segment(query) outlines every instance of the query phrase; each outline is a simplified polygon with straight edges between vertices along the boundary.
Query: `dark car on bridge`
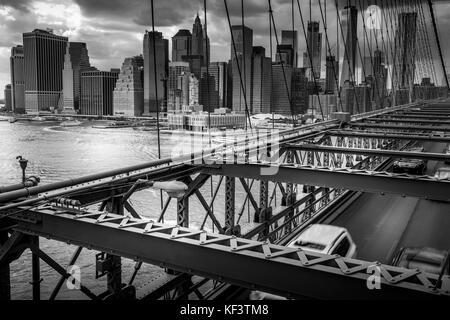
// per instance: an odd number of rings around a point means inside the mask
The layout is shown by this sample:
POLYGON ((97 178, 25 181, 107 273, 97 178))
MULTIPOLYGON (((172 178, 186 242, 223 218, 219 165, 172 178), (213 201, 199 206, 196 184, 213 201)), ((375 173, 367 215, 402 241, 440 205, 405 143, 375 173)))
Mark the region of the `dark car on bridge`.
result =
MULTIPOLYGON (((427 160, 417 159, 402 158, 394 162, 393 169, 393 173, 404 173, 416 175, 424 175, 427 168, 427 160)), ((413 148, 405 150, 407 152, 413 152, 417 153, 424 152, 424 148, 413 148)))
POLYGON ((450 269, 448 255, 448 251, 441 251, 436 249, 430 248, 401 248, 394 257, 391 264, 397 267, 409 269, 418 269, 421 271, 426 273, 437 274, 439 275, 443 271, 446 276, 450 275, 450 269))

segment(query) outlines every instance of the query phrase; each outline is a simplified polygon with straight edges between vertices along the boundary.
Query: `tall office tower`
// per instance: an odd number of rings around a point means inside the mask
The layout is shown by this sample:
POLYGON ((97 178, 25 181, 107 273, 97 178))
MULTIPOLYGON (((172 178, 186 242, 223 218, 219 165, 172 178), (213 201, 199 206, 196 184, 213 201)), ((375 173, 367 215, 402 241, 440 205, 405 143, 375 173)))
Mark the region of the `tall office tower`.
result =
POLYGON ((183 29, 178 31, 174 37, 172 37, 172 62, 176 62, 183 61, 182 57, 185 56, 191 55, 192 49, 192 35, 190 31, 185 29, 183 29))
POLYGON ((226 103, 226 107, 231 110, 233 109, 233 67, 232 60, 229 60, 227 64, 227 80, 226 103))
POLYGON ((199 105, 199 81, 195 76, 195 75, 191 73, 189 76, 189 106, 194 106, 199 105))
POLYGON ((355 70, 356 66, 357 33, 358 19, 358 12, 355 6, 349 6, 342 10, 342 33, 346 35, 344 53, 344 59, 342 67, 342 71, 340 81, 340 85, 342 88, 347 80, 350 83, 354 82, 356 74, 355 70))
POLYGON ((246 112, 245 101, 247 101, 247 106, 250 113, 252 112, 250 103, 251 99, 251 66, 253 50, 253 30, 245 26, 239 25, 237 26, 232 26, 232 33, 234 38, 236 49, 236 53, 232 41, 231 44, 231 55, 232 65, 233 87, 232 85, 233 94, 232 107, 234 111, 241 112, 246 112), (242 78, 242 86, 241 83, 241 76, 242 78))
POLYGON ((87 47, 85 43, 73 42, 69 42, 67 46, 65 57, 63 73, 63 94, 64 100, 63 104, 64 112, 73 113, 79 109, 81 90, 81 72, 89 69, 90 65, 87 47))
POLYGON ((253 47, 251 93, 251 107, 253 114, 270 113, 271 111, 272 85, 271 81, 272 77, 272 63, 271 58, 267 57, 266 56, 264 47, 256 46, 258 47, 253 47))
POLYGON ((320 79, 321 75, 321 70, 322 48, 322 33, 320 33, 320 26, 319 22, 315 21, 308 21, 307 31, 307 41, 310 53, 312 54, 310 59, 308 49, 304 54, 303 59, 303 63, 304 67, 309 68, 309 74, 308 79, 312 80, 314 75, 315 79, 320 79), (312 68, 311 65, 311 59, 312 61, 312 68))
POLYGON ((277 63, 282 63, 285 65, 294 66, 294 50, 290 44, 289 45, 285 45, 281 44, 282 45, 277 45, 277 49, 276 60, 277 63))
POLYGON ((308 80, 307 77, 307 70, 304 68, 294 68, 292 78, 292 103, 293 107, 292 108, 295 115, 302 114, 306 114, 309 108, 309 93, 307 87, 308 80))
POLYGON ((64 59, 68 38, 56 35, 50 30, 46 31, 38 29, 31 32, 23 34, 24 54, 25 91, 25 105, 27 113, 36 113, 40 111, 47 111, 53 108, 57 108, 63 88, 63 75, 64 59))
POLYGON ((97 116, 113 115, 113 93, 119 74, 116 72, 111 72, 95 70, 81 71, 81 97, 80 110, 82 115, 99 115, 97 116))
MULTIPOLYGON (((227 78, 227 70, 228 66, 227 62, 212 62, 209 66, 209 72, 210 76, 214 77, 215 83, 214 90, 218 92, 219 97, 218 106, 220 108, 227 108, 227 87, 228 83, 227 78)), ((205 67, 201 69, 203 74, 207 71, 205 67)))
POLYGON ((207 61, 210 61, 209 56, 209 40, 205 36, 202 24, 198 14, 197 15, 193 26, 192 37, 192 55, 197 55, 202 56, 202 66, 206 66, 207 61))
POLYGON ((365 82, 369 85, 371 85, 371 99, 376 102, 377 109, 383 108, 384 104, 383 101, 386 95, 387 75, 387 69, 384 64, 384 53, 379 50, 375 50, 371 57, 366 57, 364 63, 364 68, 366 77, 365 82))
POLYGON ((4 91, 4 95, 5 107, 6 111, 12 111, 12 86, 11 84, 7 84, 5 87, 4 91))
POLYGON ((357 113, 355 111, 356 102, 355 95, 355 85, 354 83, 347 80, 342 88, 341 92, 341 96, 343 112, 347 112, 353 115, 353 114, 357 113))
POLYGON ((202 76, 199 82, 199 104, 203 106, 203 110, 212 112, 219 107, 219 93, 216 89, 216 81, 214 75, 208 74, 205 69, 205 72, 202 72, 202 76))
POLYGON ((113 107, 114 115, 133 116, 141 116, 144 111, 144 92, 143 77, 144 63, 143 56, 128 57, 124 60, 113 94, 113 107))
POLYGON ((168 96, 168 100, 167 111, 170 112, 176 111, 180 111, 182 106, 180 103, 182 94, 182 90, 178 87, 179 77, 182 75, 190 72, 190 67, 189 63, 185 62, 170 62, 169 65, 169 72, 167 84, 168 96))
POLYGON ((168 58, 169 46, 168 40, 163 38, 162 32, 152 32, 146 31, 144 37, 143 45, 144 59, 144 115, 150 115, 163 110, 165 106, 165 101, 167 101, 167 94, 164 83, 168 74, 169 56, 168 58), (155 67, 154 52, 156 52, 156 69, 155 67), (152 46, 155 41, 155 48, 152 46), (157 95, 158 101, 156 101, 156 93, 157 95), (155 79, 155 73, 156 75, 156 82, 155 79))
POLYGON ((24 70, 24 57, 23 46, 19 45, 11 49, 10 66, 11 79, 12 89, 12 111, 15 113, 25 113, 25 93, 24 70))
POLYGON ((273 113, 290 116, 293 112, 290 99, 291 95, 293 69, 290 65, 273 64, 272 69, 273 76, 272 91, 272 109, 273 113))
POLYGON ((178 82, 177 89, 178 89, 181 96, 176 101, 176 105, 175 110, 183 110, 183 107, 187 107, 190 103, 189 98, 189 89, 191 74, 190 72, 183 72, 178 78, 178 82))
POLYGON ((371 90, 370 86, 366 83, 364 82, 359 85, 355 87, 355 104, 357 101, 357 105, 355 108, 354 113, 364 113, 372 111, 372 107, 371 90))
POLYGON ((398 29, 395 38, 395 45, 398 51, 395 62, 395 70, 394 85, 395 89, 408 89, 412 91, 414 85, 415 73, 415 67, 417 35, 417 13, 413 12, 407 13, 400 13, 398 19, 398 29))
POLYGON ((190 70, 195 76, 198 80, 201 76, 201 70, 203 63, 203 56, 201 55, 189 55, 185 56, 182 56, 182 61, 185 62, 189 63, 190 69, 190 70))
POLYGON ((284 45, 290 45, 293 49, 293 61, 292 63, 294 67, 297 67, 299 58, 298 53, 298 36, 297 31, 287 30, 282 30, 282 39, 281 44, 284 45))
POLYGON ((337 86, 337 82, 339 78, 339 62, 337 61, 335 56, 327 56, 326 59, 326 71, 325 90, 325 94, 334 94, 337 90, 336 91, 337 86))

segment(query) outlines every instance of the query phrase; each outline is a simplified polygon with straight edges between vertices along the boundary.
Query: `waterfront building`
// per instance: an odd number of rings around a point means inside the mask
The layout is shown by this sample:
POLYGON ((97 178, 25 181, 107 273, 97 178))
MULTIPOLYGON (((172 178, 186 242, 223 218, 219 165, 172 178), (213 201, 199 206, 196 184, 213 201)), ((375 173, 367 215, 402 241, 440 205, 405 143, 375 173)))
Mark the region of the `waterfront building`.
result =
POLYGON ((202 105, 204 110, 212 112, 214 110, 219 108, 219 92, 216 88, 216 81, 214 76, 206 72, 206 68, 202 68, 203 72, 202 71, 202 76, 199 82, 199 104, 202 105))
POLYGON ((25 112, 25 92, 24 69, 24 53, 22 44, 11 48, 10 67, 11 80, 12 90, 11 96, 12 102, 12 112, 19 114, 25 112))
POLYGON ((119 74, 116 72, 111 72, 95 70, 91 70, 87 71, 82 71, 81 76, 81 106, 80 110, 82 115, 95 115, 100 116, 113 115, 113 94, 119 74))
POLYGON ((342 111, 345 112, 350 113, 351 115, 355 114, 355 107, 356 103, 355 94, 355 83, 347 80, 344 84, 341 91, 342 111))
POLYGON ((169 63, 169 71, 167 84, 168 96, 167 111, 170 112, 182 110, 181 109, 182 104, 180 103, 183 91, 183 86, 179 86, 179 81, 180 83, 179 77, 185 74, 190 74, 190 65, 186 62, 182 62, 176 61, 169 63))
POLYGON ((185 130, 199 132, 206 132, 210 127, 212 130, 233 129, 241 129, 246 127, 246 115, 241 113, 235 113, 223 112, 223 109, 216 109, 214 113, 209 114, 205 112, 182 113, 178 114, 168 114, 168 125, 171 130, 185 130))
POLYGON ((337 111, 338 97, 336 94, 324 94, 322 95, 313 95, 309 96, 309 103, 310 107, 307 113, 314 115, 315 118, 322 118, 322 112, 325 120, 329 119, 331 114, 337 111))
POLYGON ((25 105, 27 113, 37 113, 41 111, 50 111, 57 108, 62 95, 63 85, 63 75, 64 59, 68 38, 56 35, 50 30, 45 31, 37 29, 31 32, 23 34, 24 54, 25 92, 25 105))
POLYGON ((81 72, 89 69, 90 67, 89 57, 87 47, 85 43, 75 42, 69 42, 66 49, 63 73, 63 113, 74 113, 80 110, 81 84, 81 72))
POLYGON ((125 116, 141 116, 144 111, 144 95, 143 76, 144 62, 142 54, 141 56, 130 57, 125 59, 120 72, 113 94, 113 107, 114 115, 125 116))
POLYGON ((5 106, 6 111, 12 111, 12 86, 11 84, 7 84, 5 87, 4 92, 4 96, 5 106))
POLYGON ((164 39, 161 32, 152 32, 146 31, 144 37, 144 46, 143 50, 144 54, 144 112, 146 116, 155 114, 158 110, 163 112, 167 99, 167 94, 164 82, 168 74, 169 58, 169 44, 167 39, 164 39), (154 52, 156 52, 156 70, 155 68, 154 57, 154 52), (155 42, 155 49, 153 46, 153 42, 155 42), (155 79, 155 73, 156 75, 156 82, 155 79))

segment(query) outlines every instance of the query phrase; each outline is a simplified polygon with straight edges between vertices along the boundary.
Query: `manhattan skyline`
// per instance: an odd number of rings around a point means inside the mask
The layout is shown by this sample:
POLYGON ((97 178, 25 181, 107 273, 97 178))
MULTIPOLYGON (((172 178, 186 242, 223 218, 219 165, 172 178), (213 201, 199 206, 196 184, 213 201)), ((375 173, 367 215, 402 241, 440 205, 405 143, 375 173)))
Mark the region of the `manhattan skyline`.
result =
MULTIPOLYGON (((146 29, 150 30, 150 2, 145 0, 119 1, 55 0, 0 0, 0 29, 2 36, 0 43, 0 89, 11 82, 9 67, 10 48, 22 43, 22 33, 38 28, 42 29, 51 28, 57 34, 69 37, 71 41, 79 41, 87 43, 92 64, 103 70, 120 67, 124 58, 142 54, 142 39, 146 29)), ((171 39, 179 29, 190 29, 196 14, 204 21, 203 1, 169 1, 155 1, 155 8, 158 12, 155 22, 155 28, 167 39, 171 39)), ((211 43, 211 61, 229 61, 230 35, 222 0, 208 0, 208 33, 211 43)), ((268 17, 266 1, 249 0, 245 2, 246 19, 245 24, 254 30, 254 45, 265 47, 269 53, 268 17)), ((290 17, 291 0, 273 0, 272 4, 277 25, 278 36, 281 40, 281 30, 288 30, 292 28, 290 20, 283 17, 290 17)), ((450 27, 450 9, 450 3, 436 3, 436 12, 441 33, 450 27)), ((240 25, 240 1, 229 3, 232 24, 240 25)), ((297 11, 295 26, 299 36, 299 53, 306 51, 306 44, 297 11)), ((327 1, 329 30, 335 30, 334 1, 327 1)), ((322 32, 323 27, 317 0, 313 0, 312 19, 320 22, 322 32)), ((443 52, 450 52, 450 43, 443 41, 443 52)), ((321 61, 322 77, 325 71, 325 57, 321 61)), ((310 1, 300 0, 301 5, 307 8, 310 1)), ((446 64, 450 66, 450 56, 445 56, 446 64)), ((309 20, 309 13, 303 12, 305 20, 309 20)), ((169 52, 172 52, 172 44, 169 40, 169 52)), ((273 51, 276 52, 276 44, 273 40, 273 51)), ((302 66, 302 58, 299 58, 299 65, 302 66)), ((341 1, 340 7, 348 1, 341 1)), ((366 6, 371 1, 363 1, 366 6)), ((322 56, 327 53, 324 47, 322 56)), ((439 81, 443 77, 438 75, 439 81)), ((329 40, 335 42, 333 38, 329 40)))

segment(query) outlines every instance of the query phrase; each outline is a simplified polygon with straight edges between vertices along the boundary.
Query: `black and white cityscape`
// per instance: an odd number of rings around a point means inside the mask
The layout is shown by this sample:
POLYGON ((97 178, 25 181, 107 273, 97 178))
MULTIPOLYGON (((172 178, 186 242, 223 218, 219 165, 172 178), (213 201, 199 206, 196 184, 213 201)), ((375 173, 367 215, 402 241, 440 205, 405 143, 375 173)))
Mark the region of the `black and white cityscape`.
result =
POLYGON ((0 300, 158 300, 237 301, 233 309, 184 304, 173 311, 182 316, 272 315, 274 311, 260 300, 364 300, 447 299, 450 295, 450 159, 450 44, 445 40, 450 18, 450 1, 440 0, 195 0, 144 0, 116 1, 56 0, 0 0, 0 85, 4 90, 0 113, 0 300), (239 310, 240 301, 252 301, 239 310))

